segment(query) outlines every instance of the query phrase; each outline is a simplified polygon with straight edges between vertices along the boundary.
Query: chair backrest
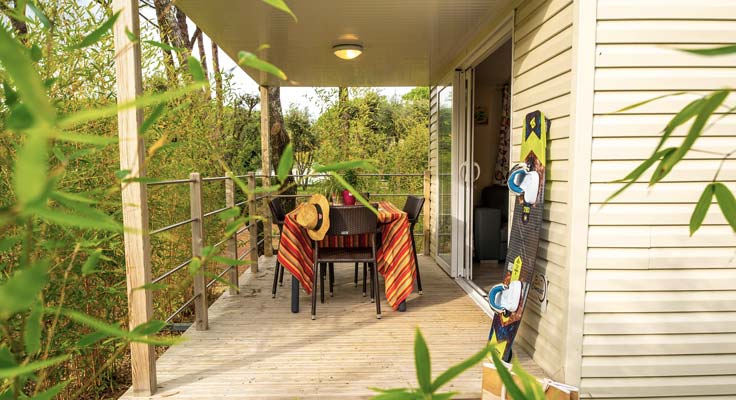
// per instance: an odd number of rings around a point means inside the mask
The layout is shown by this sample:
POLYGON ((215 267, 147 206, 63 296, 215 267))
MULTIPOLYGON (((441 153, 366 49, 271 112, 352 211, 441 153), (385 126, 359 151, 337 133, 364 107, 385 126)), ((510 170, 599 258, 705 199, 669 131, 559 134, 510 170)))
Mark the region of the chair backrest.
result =
POLYGON ((376 215, 371 210, 364 206, 341 206, 331 207, 329 216, 330 220, 330 227, 327 234, 337 236, 354 235, 370 233, 376 234, 378 224, 378 220, 376 215))
POLYGON ((423 197, 414 196, 410 195, 407 198, 403 211, 407 213, 408 218, 411 223, 417 222, 425 201, 423 197))
POLYGON ((273 218, 275 223, 279 224, 283 224, 285 219, 286 214, 279 198, 275 198, 268 203, 273 218))

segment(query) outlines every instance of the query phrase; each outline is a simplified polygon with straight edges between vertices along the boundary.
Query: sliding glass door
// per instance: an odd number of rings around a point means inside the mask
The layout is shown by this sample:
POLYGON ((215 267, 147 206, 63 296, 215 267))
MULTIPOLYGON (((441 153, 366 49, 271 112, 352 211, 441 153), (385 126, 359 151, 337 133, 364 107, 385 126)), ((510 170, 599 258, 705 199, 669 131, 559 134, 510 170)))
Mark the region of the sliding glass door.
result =
POLYGON ((452 180, 453 162, 452 151, 453 89, 452 85, 443 87, 439 89, 438 109, 438 176, 439 212, 437 228, 437 234, 438 254, 443 268, 449 273, 453 262, 452 257, 453 244, 452 239, 453 218, 452 211, 452 180))

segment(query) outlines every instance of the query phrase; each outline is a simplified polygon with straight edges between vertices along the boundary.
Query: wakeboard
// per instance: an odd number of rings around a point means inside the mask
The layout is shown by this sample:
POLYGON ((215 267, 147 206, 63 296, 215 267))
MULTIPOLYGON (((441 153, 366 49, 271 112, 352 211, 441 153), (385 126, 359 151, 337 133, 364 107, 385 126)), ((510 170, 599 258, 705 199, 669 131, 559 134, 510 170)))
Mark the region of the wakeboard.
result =
POLYGON ((510 171, 508 180, 509 190, 516 195, 511 226, 511 232, 506 260, 506 269, 503 282, 491 288, 488 295, 488 301, 495 313, 488 340, 495 345, 504 361, 510 362, 512 353, 511 348, 519 328, 534 274, 535 263, 539 240, 539 235, 543 217, 547 137, 550 127, 550 121, 538 110, 528 113, 525 117, 522 139, 520 163, 510 171))

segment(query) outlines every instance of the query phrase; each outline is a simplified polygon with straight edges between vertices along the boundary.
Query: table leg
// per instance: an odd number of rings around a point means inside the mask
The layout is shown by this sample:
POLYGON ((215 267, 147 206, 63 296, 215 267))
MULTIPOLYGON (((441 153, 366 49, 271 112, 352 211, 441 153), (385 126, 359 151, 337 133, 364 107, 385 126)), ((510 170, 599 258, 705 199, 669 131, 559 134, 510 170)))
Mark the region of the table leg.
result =
POLYGON ((294 276, 292 276, 291 291, 291 309, 292 313, 299 313, 299 287, 300 283, 298 279, 294 276))
POLYGON ((407 309, 406 299, 399 304, 398 311, 401 312, 405 312, 407 309))

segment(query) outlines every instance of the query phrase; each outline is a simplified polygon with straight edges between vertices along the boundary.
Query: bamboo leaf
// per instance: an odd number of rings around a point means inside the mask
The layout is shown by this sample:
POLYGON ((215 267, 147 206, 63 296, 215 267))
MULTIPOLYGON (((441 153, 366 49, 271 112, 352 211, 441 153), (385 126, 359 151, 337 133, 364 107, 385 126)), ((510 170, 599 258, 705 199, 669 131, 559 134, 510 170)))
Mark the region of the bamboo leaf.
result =
POLYGON ((35 395, 31 400, 50 400, 55 399, 58 394, 69 384, 69 381, 65 381, 53 386, 50 388, 42 392, 35 395))
POLYGON ((714 184, 714 193, 719 206, 724 216, 732 228, 735 233, 736 231, 736 200, 732 192, 728 188, 727 186, 719 182, 714 184))
POLYGON ((58 125, 62 129, 67 128, 71 128, 77 125, 99 119, 115 116, 120 110, 124 110, 132 108, 142 108, 159 104, 164 103, 182 96, 193 91, 199 90, 203 87, 201 83, 194 83, 181 88, 161 93, 138 97, 134 100, 120 105, 116 104, 97 109, 79 111, 63 118, 58 125))
POLYGON ((207 81, 207 77, 206 77, 201 64, 197 59, 190 55, 187 59, 187 64, 190 72, 194 80, 199 82, 203 82, 207 81))
MULTIPOLYGON (((33 63, 28 56, 27 52, 12 36, 4 27, 0 25, 0 60, 5 71, 15 84, 16 89, 24 103, 27 105, 37 118, 45 122, 49 126, 53 124, 56 118, 56 111, 47 97, 45 89, 41 80, 37 74, 33 63)), ((45 134, 45 131, 40 131, 41 134, 45 134)))
POLYGON ((105 338, 109 337, 109 335, 105 333, 99 332, 93 332, 83 336, 77 341, 76 346, 80 348, 84 348, 89 346, 105 338))
POLYGON ((431 372, 431 361, 429 351, 426 343, 418 327, 415 334, 414 354, 415 352, 415 364, 418 383, 423 393, 427 394, 432 393, 431 372))
POLYGON ((378 216, 379 212, 375 208, 368 200, 364 198, 362 194, 360 193, 341 176, 334 172, 330 172, 330 175, 342 185, 346 189, 351 192, 358 202, 364 205, 378 216))
POLYGON ((675 129, 697 115, 702 106, 705 102, 705 98, 701 98, 694 100, 677 113, 666 126, 655 150, 655 152, 659 150, 675 129))
POLYGON ((283 0, 263 0, 263 2, 273 7, 278 9, 291 15, 295 22, 298 22, 298 19, 288 6, 283 0))
POLYGON ((240 51, 238 54, 238 63, 240 66, 253 68, 273 75, 283 80, 288 80, 287 75, 280 69, 274 65, 268 62, 261 59, 254 54, 246 51, 240 51))
POLYGON ((277 170, 277 175, 279 182, 284 183, 291 172, 293 166, 294 158, 294 150, 293 146, 290 142, 285 148, 280 158, 277 170))
POLYGON ((48 18, 36 5, 33 1, 31 1, 26 3, 26 5, 41 23, 46 30, 50 29, 52 27, 52 23, 48 18))
POLYGON ((736 45, 727 45, 725 46, 715 47, 711 48, 699 49, 690 49, 678 48, 677 50, 693 54, 704 56, 717 56, 735 54, 736 52, 736 45))
POLYGON ((698 114, 683 142, 671 156, 667 158, 666 162, 662 162, 659 168, 658 178, 655 182, 657 182, 666 176, 672 169, 684 156, 690 149, 695 141, 699 138, 708 120, 716 109, 718 109, 728 96, 731 90, 720 90, 709 95, 703 104, 699 109, 698 114))
POLYGON ((669 97, 678 96, 688 93, 683 91, 681 92, 671 93, 659 96, 643 101, 627 106, 616 111, 613 113, 619 113, 623 112, 640 107, 649 103, 662 99, 669 97))
POLYGON ((16 157, 13 179, 15 192, 18 201, 21 206, 27 206, 31 204, 40 202, 46 191, 46 183, 48 156, 48 143, 47 136, 39 131, 39 129, 33 129, 27 137, 25 142, 19 150, 16 157))
POLYGON ((61 309, 48 309, 52 312, 58 311, 63 315, 75 322, 82 324, 106 335, 122 339, 132 342, 136 342, 157 345, 171 345, 180 341, 170 338, 152 337, 132 331, 123 330, 117 326, 109 324, 80 312, 63 308, 61 309))
POLYGON ((97 249, 90 254, 82 266, 81 272, 84 276, 92 274, 98 272, 96 268, 102 255, 102 249, 97 249))
POLYGON ((27 354, 32 355, 37 353, 41 347, 41 340, 42 322, 43 310, 39 303, 30 309, 31 311, 25 321, 25 327, 23 333, 25 349, 27 354))
POLYGON ((113 137, 85 134, 79 133, 65 132, 60 134, 55 137, 56 140, 67 142, 105 146, 119 142, 118 141, 118 137, 113 137))
POLYGON ((220 256, 214 256, 213 255, 212 260, 219 263, 231 266, 248 265, 250 261, 243 261, 220 256))
POLYGON ((5 320, 17 313, 28 309, 36 300, 38 295, 48 282, 47 262, 38 262, 35 264, 18 270, 0 285, 0 319, 5 320))
POLYGON ((142 42, 148 44, 149 44, 164 50, 166 51, 170 51, 181 52, 182 50, 181 48, 175 47, 168 44, 152 40, 146 40, 142 42))
POLYGON ((228 220, 232 218, 235 218, 241 215, 241 209, 238 207, 233 207, 223 212, 218 215, 218 216, 220 220, 224 221, 228 220))
POLYGON ((467 359, 451 367, 438 376, 432 384, 432 392, 436 391, 444 385, 468 369, 482 361, 493 348, 486 347, 467 359))
POLYGON ((516 357, 512 362, 512 370, 520 379, 526 395, 534 399, 545 399, 545 393, 543 388, 538 379, 533 376, 523 369, 520 364, 516 357))
POLYGON ((8 379, 27 374, 43 369, 53 366, 65 361, 71 357, 71 355, 64 355, 51 358, 45 360, 37 361, 25 364, 7 368, 0 368, 0 378, 8 379))
POLYGON ((714 184, 711 183, 706 186, 698 201, 694 210, 691 216, 689 224, 690 232, 691 237, 699 228, 702 224, 709 208, 711 204, 715 191, 714 184))
POLYGON ((141 125, 139 129, 139 134, 143 135, 145 133, 151 128, 156 121, 160 118, 163 113, 165 109, 165 104, 161 103, 156 105, 149 116, 145 118, 141 125))
POLYGON ((40 218, 50 223, 56 224, 61 226, 72 227, 87 229, 95 229, 107 231, 118 232, 122 231, 122 226, 110 217, 105 215, 104 219, 99 219, 99 213, 97 216, 82 215, 44 207, 34 207, 30 211, 40 218))
POLYGON ((131 331, 133 334, 144 335, 150 335, 155 334, 161 331, 167 324, 166 322, 162 321, 155 320, 151 320, 141 324, 137 326, 131 331))
POLYGON ((506 388, 508 393, 512 399, 517 400, 524 400, 528 398, 521 390, 516 383, 507 368, 501 361, 498 354, 498 351, 495 349, 490 352, 492 359, 494 365, 503 383, 506 388))
POLYGON ((18 244, 22 242, 22 238, 20 237, 8 237, 6 238, 0 239, 0 253, 2 253, 12 249, 18 244))
POLYGON ((96 43, 101 40, 106 33, 111 30, 120 14, 120 10, 114 14, 108 19, 104 22, 96 29, 83 38, 79 43, 70 46, 70 49, 81 49, 87 47, 96 43))

